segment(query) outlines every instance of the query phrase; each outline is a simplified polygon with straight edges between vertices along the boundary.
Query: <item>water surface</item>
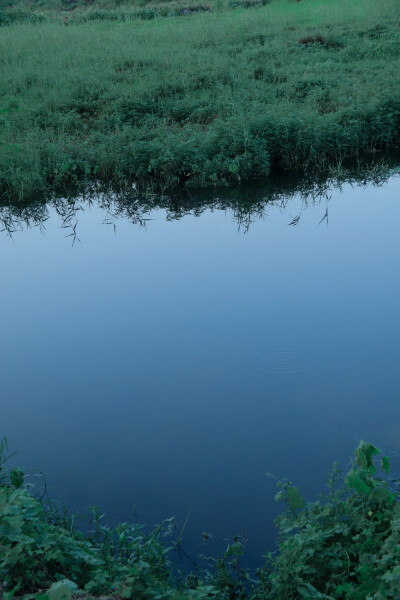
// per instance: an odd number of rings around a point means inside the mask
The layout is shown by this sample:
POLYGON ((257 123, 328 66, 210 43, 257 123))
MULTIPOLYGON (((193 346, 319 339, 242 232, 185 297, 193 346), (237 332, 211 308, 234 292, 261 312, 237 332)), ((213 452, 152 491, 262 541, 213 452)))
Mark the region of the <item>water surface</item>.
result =
POLYGON ((343 185, 318 202, 294 194, 290 201, 273 203, 238 227, 238 212, 216 205, 173 220, 169 209, 155 209, 134 224, 123 214, 117 219, 95 203, 71 215, 66 229, 55 207, 48 207, 48 220, 39 227, 8 227, 17 231, 1 239, 0 288, 1 323, 0 362, 2 389, 1 432, 18 452, 18 463, 46 471, 50 493, 74 510, 99 503, 112 519, 130 520, 134 506, 139 521, 151 525, 174 514, 181 524, 192 506, 183 546, 193 555, 223 550, 229 538, 244 531, 248 541, 248 564, 260 564, 262 554, 273 547, 275 533, 272 521, 279 509, 274 503, 275 485, 265 472, 294 480, 311 500, 321 491, 323 478, 335 459, 345 468, 360 437, 384 447, 395 460, 400 447, 399 225, 400 221, 399 178, 394 178, 380 187, 343 185), (202 531, 210 532, 214 539, 203 545, 202 531))

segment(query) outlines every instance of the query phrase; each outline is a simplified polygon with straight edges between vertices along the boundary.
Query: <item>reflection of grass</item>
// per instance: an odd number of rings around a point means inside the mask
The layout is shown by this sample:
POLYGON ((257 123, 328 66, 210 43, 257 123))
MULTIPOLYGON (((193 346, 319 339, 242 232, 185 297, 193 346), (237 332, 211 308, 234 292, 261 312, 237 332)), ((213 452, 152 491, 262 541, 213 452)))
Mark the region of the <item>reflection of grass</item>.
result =
POLYGON ((103 224, 114 228, 116 233, 118 220, 124 219, 141 227, 147 227, 147 222, 152 220, 152 211, 165 210, 167 221, 178 220, 189 214, 197 216, 208 210, 230 212, 240 231, 247 232, 254 221, 268 217, 273 207, 279 207, 280 212, 284 211, 295 197, 302 199, 298 216, 288 215, 288 225, 295 226, 302 222, 303 209, 312 204, 321 205, 320 220, 328 220, 328 201, 334 188, 341 188, 344 183, 361 186, 379 186, 400 173, 400 157, 392 154, 390 164, 375 156, 368 161, 359 162, 352 171, 341 168, 332 170, 317 177, 313 175, 306 177, 289 177, 284 173, 245 185, 222 188, 211 191, 207 188, 190 193, 184 190, 166 194, 147 194, 139 195, 134 191, 124 188, 117 193, 114 189, 89 186, 76 196, 71 188, 71 196, 54 195, 51 199, 43 197, 33 202, 0 202, 0 231, 12 237, 15 232, 27 228, 37 227, 44 232, 50 211, 54 209, 62 227, 73 241, 77 239, 77 225, 82 211, 93 205, 99 208, 104 214, 103 224))
MULTIPOLYGON (((46 500, 45 490, 40 500, 36 499, 24 484, 24 473, 19 469, 7 469, 7 440, 0 440, 0 591, 6 600, 26 594, 44 600, 71 600, 71 592, 79 592, 79 597, 104 595, 127 600, 201 600, 207 598, 218 600, 309 600, 314 599, 360 600, 399 598, 400 558, 399 546, 400 526, 400 498, 389 484, 390 462, 388 457, 382 455, 378 470, 375 457, 381 453, 375 446, 361 441, 355 452, 355 461, 345 478, 345 487, 341 482, 341 473, 335 464, 327 482, 329 493, 316 502, 306 504, 296 487, 287 480, 277 481, 278 491, 275 499, 284 503, 285 509, 277 519, 280 535, 279 552, 267 555, 265 564, 258 571, 258 579, 251 578, 239 565, 244 549, 243 540, 237 536, 228 546, 223 557, 214 561, 214 570, 205 572, 184 552, 194 565, 194 572, 187 577, 177 576, 170 561, 171 553, 182 554, 182 535, 191 511, 177 536, 174 518, 170 519, 147 536, 140 525, 122 524, 113 529, 106 526, 97 507, 92 507, 92 518, 85 536, 75 526, 75 519, 69 519, 46 500), (163 535, 169 535, 168 550, 163 543, 163 535)), ((208 534, 203 532, 203 540, 207 540, 208 534)))
POLYGON ((336 0, 296 1, 279 0, 252 10, 225 10, 186 17, 123 22, 107 20, 64 24, 62 20, 10 25, 0 30, 0 142, 19 150, 0 154, 0 187, 10 196, 24 197, 56 186, 93 179, 120 183, 129 180, 166 189, 184 181, 189 185, 214 185, 268 174, 273 164, 288 169, 322 168, 339 162, 345 157, 391 144, 398 138, 400 118, 400 48, 398 0, 336 0))

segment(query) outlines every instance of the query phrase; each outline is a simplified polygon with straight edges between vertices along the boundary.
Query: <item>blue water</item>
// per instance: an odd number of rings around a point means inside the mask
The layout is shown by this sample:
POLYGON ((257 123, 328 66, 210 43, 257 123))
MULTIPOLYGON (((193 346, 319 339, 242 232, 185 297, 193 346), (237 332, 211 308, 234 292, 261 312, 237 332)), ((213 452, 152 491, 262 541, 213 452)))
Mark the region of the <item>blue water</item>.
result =
POLYGON ((50 494, 75 511, 97 503, 108 513, 110 521, 132 519, 134 506, 139 521, 152 525, 174 514, 181 525, 192 506, 182 545, 193 556, 223 551, 229 538, 244 531, 248 541, 248 565, 261 564, 261 555, 273 547, 275 536, 273 520, 280 508, 274 504, 275 484, 264 472, 292 479, 311 500, 323 489, 323 479, 336 459, 344 469, 361 437, 383 447, 396 462, 400 446, 400 243, 400 179, 395 177, 381 187, 344 185, 342 191, 333 188, 328 197, 314 203, 295 194, 286 204, 266 205, 263 218, 255 218, 248 229, 239 227, 232 210, 205 210, 202 214, 169 221, 166 210, 152 210, 144 228, 121 216, 114 225, 97 203, 78 211, 75 242, 51 205, 44 227, 23 227, 1 238, 0 279, 1 334, 0 339, 0 371, 2 386, 1 435, 7 435, 10 447, 18 450, 17 464, 46 472, 50 494), (214 536, 204 546, 202 531, 214 536))

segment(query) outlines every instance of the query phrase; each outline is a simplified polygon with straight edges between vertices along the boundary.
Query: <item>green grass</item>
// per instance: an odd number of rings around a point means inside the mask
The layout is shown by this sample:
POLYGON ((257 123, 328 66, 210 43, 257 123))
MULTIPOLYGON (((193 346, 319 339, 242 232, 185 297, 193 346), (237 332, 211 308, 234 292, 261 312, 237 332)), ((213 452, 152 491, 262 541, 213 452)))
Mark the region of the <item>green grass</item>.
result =
POLYGON ((87 21, 126 21, 134 19, 151 20, 159 16, 163 17, 176 16, 188 16, 197 12, 211 12, 219 11, 223 8, 251 7, 268 3, 272 0, 0 0, 0 26, 5 24, 29 22, 60 22, 64 24, 81 23, 87 21))
POLYGON ((0 28, 0 189, 4 198, 21 200, 93 181, 122 185, 134 182, 138 189, 150 188, 161 191, 178 186, 215 186, 267 175, 276 167, 288 170, 323 170, 348 158, 398 144, 400 128, 400 7, 397 0, 304 0, 300 2, 278 0, 255 9, 221 10, 188 16, 125 21, 73 19, 67 26, 61 21, 46 19, 42 22, 13 24, 0 28))

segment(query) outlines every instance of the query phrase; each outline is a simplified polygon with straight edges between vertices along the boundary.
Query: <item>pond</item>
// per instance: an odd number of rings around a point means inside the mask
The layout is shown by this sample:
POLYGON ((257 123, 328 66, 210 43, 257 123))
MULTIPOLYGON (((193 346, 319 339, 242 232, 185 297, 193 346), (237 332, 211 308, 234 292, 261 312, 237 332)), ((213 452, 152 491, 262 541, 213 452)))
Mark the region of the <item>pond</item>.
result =
POLYGON ((261 193, 254 209, 222 201, 214 191, 213 201, 199 208, 189 203, 187 210, 151 205, 139 215, 113 200, 54 204, 14 215, 12 209, 3 209, 2 217, 7 230, 1 239, 0 289, 2 324, 0 346, 2 392, 1 435, 7 436, 11 448, 18 451, 17 464, 44 471, 51 496, 75 511, 99 504, 112 521, 137 519, 150 526, 174 514, 181 527, 191 509, 182 544, 191 557, 222 552, 235 534, 248 539, 247 565, 258 566, 264 553, 274 547, 275 532, 273 520, 281 508, 274 503, 275 481, 266 472, 293 480, 311 501, 323 490, 324 477, 336 459, 344 470, 361 437, 383 448, 400 468, 400 319, 399 178, 393 177, 379 186, 346 183, 340 188, 329 185, 322 197, 293 192, 263 202, 261 193), (202 533, 211 534, 205 544, 202 533))

